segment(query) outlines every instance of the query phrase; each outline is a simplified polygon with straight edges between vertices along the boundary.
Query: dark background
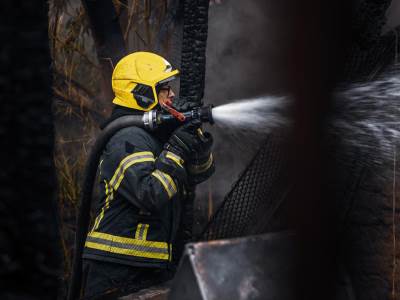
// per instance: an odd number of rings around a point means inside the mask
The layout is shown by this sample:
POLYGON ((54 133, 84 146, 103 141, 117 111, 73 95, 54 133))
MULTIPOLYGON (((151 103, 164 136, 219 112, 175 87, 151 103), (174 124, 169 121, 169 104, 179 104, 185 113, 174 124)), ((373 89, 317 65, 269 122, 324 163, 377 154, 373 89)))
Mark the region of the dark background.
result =
POLYGON ((55 210, 55 193, 56 183, 52 155, 54 139, 51 105, 51 63, 48 44, 48 7, 46 1, 4 1, 0 14, 1 23, 0 28, 1 38, 0 63, 2 71, 0 77, 1 120, 0 129, 1 139, 0 200, 0 299, 56 299, 60 274, 59 269, 61 264, 60 247, 55 210))
MULTIPOLYGON (((58 226, 55 206, 56 184, 52 155, 54 139, 54 132, 51 105, 51 62, 48 47, 48 7, 46 1, 4 1, 2 5, 0 30, 2 39, 0 58, 1 62, 0 93, 2 107, 0 120, 1 148, 0 183, 0 295, 2 299, 55 299, 58 292, 59 283, 63 277, 61 252, 63 248, 58 235, 58 226)), ((354 81, 368 78, 383 71, 396 58, 396 34, 399 30, 384 31, 385 13, 391 1, 378 2, 365 0, 353 2, 357 10, 345 31, 351 38, 345 41, 344 51, 338 61, 345 71, 338 73, 342 79, 354 81)), ((354 261, 352 272, 358 281, 360 299, 378 299, 375 296, 391 290, 390 269, 379 270, 382 260, 374 255, 376 249, 381 248, 381 244, 373 244, 368 248, 369 240, 382 236, 380 228, 387 227, 385 222, 377 218, 376 224, 370 223, 363 227, 356 227, 351 236, 369 237, 360 241, 347 258, 354 261), (371 281, 378 290, 369 290, 371 281), (364 270, 371 266, 374 271, 369 273, 364 270), (367 252, 358 252, 363 248, 367 252)), ((369 184, 364 188, 373 190, 365 196, 366 201, 358 205, 368 213, 358 217, 369 216, 382 208, 370 198, 373 193, 382 194, 386 199, 389 192, 380 190, 382 177, 373 184, 369 184), (373 202, 372 206, 364 205, 373 202)), ((304 16, 313 17, 316 1, 302 1, 312 6, 299 6, 297 12, 302 13, 293 21, 303 24, 304 16)), ((228 61, 241 51, 237 40, 233 45, 221 50, 221 55, 228 61)), ((303 60, 302 52, 297 52, 298 61, 305 63, 295 68, 291 65, 286 66, 295 73, 298 68, 305 70, 314 57, 303 60)), ((317 19, 306 32, 298 31, 299 37, 306 33, 316 33, 319 24, 317 19)), ((302 78, 295 75, 288 79, 288 86, 298 92, 295 81, 302 78)), ((301 207, 300 219, 307 216, 308 206, 301 207)), ((306 161, 310 158, 310 153, 303 149, 306 161)), ((319 87, 322 83, 316 79, 314 87, 319 87)), ((385 261, 383 268, 390 265, 391 261, 385 261)), ((314 178, 315 174, 309 173, 307 179, 314 178)), ((348 14, 347 7, 342 11, 344 16, 348 14)), ((305 40, 311 39, 312 35, 304 35, 305 40)), ((324 233, 317 231, 316 236, 321 237, 324 233)), ((324 40, 329 41, 331 36, 325 36, 324 40)), ((313 86, 307 86, 308 90, 313 90, 313 86)), ((296 44, 301 50, 303 45, 296 44)), ((313 102, 308 102, 312 109, 313 102)), ((308 166, 306 170, 314 170, 308 166)))

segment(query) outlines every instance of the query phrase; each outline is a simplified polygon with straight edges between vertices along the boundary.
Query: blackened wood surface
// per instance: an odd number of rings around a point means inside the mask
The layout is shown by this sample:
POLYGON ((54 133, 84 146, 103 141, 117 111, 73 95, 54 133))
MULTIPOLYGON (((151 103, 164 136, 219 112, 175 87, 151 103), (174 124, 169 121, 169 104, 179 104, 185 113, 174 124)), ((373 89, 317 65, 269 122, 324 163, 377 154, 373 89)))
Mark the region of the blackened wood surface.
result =
POLYGON ((110 99, 114 98, 111 87, 111 77, 115 64, 126 54, 125 44, 118 17, 112 0, 103 0, 99 1, 93 0, 83 0, 82 2, 90 21, 93 36, 96 43, 96 49, 99 62, 102 69, 104 81, 103 84, 103 88, 104 96, 110 99))
POLYGON ((53 126, 51 114, 50 87, 50 62, 47 33, 48 23, 47 15, 48 9, 45 1, 6 1, 2 3, 0 32, 2 37, 0 88, 2 108, 0 112, 1 157, 0 182, 0 299, 56 299, 59 277, 60 257, 54 206, 55 178, 52 155, 53 147, 53 126))
POLYGON ((195 0, 197 1, 185 0, 184 5, 183 36, 182 45, 181 64, 180 96, 192 102, 199 102, 203 99, 204 91, 206 56, 207 37, 208 25, 208 16, 209 0, 195 0))

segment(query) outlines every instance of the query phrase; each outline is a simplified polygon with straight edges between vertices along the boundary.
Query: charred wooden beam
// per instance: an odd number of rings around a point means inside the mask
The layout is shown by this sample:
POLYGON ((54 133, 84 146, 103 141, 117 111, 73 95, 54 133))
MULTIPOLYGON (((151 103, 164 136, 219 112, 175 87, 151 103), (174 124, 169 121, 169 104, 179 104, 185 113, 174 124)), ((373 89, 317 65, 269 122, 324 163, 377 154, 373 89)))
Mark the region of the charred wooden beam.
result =
POLYGON ((192 102, 201 102, 204 95, 205 74, 206 56, 206 49, 208 26, 208 18, 209 0, 198 0, 194 1, 188 0, 184 0, 184 10, 183 33, 181 65, 180 97, 192 102))
POLYGON ((118 16, 112 0, 99 1, 93 0, 81 0, 84 6, 90 22, 93 36, 95 41, 98 60, 101 66, 103 78, 103 97, 112 99, 111 78, 113 69, 115 65, 126 53, 126 49, 122 31, 120 25, 118 16))

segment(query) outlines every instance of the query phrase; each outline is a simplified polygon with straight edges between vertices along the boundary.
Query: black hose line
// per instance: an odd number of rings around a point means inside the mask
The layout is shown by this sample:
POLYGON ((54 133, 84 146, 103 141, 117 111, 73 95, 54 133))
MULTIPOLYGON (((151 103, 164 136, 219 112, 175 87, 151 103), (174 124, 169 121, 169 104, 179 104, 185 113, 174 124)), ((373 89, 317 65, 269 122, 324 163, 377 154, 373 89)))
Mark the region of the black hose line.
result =
POLYGON ((79 299, 81 287, 82 273, 82 257, 86 236, 89 228, 91 204, 94 181, 96 176, 100 158, 105 147, 110 138, 118 131, 129 126, 135 126, 144 128, 143 117, 142 115, 131 115, 121 117, 113 121, 102 130, 95 143, 90 153, 85 167, 83 181, 80 203, 76 225, 75 243, 74 248, 74 253, 70 283, 67 299, 70 300, 74 300, 79 299))

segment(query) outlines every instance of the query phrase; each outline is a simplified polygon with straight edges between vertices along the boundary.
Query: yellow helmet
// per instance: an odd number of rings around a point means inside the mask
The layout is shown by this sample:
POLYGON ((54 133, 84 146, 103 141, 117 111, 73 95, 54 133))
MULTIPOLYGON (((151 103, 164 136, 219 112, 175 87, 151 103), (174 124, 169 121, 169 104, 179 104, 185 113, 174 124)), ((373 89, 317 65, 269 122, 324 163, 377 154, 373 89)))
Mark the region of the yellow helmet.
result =
POLYGON ((174 79, 179 74, 179 70, 173 70, 171 64, 162 57, 156 54, 148 52, 136 52, 126 56, 119 61, 114 70, 112 76, 112 86, 115 96, 113 103, 122 106, 144 111, 149 111, 158 104, 158 92, 157 88, 161 85, 174 79))

